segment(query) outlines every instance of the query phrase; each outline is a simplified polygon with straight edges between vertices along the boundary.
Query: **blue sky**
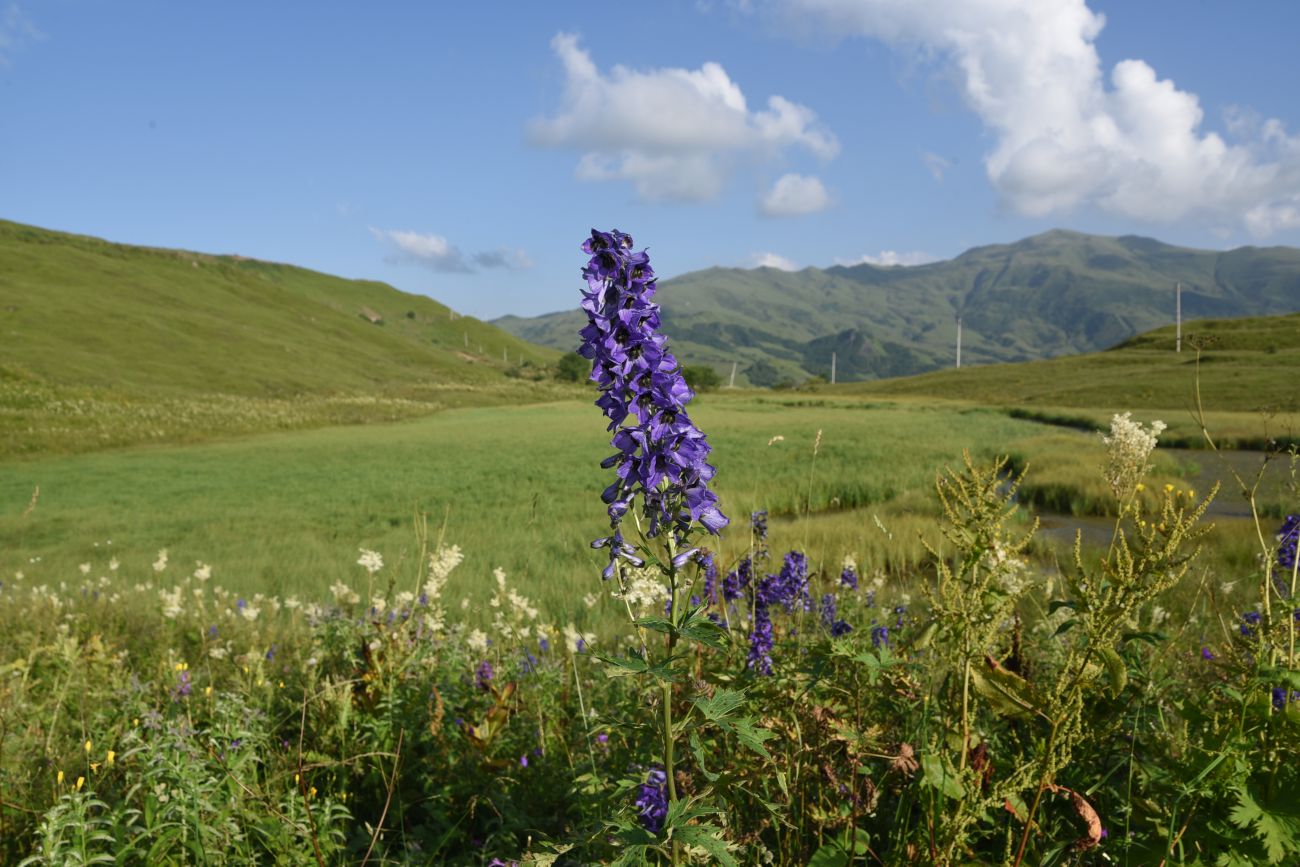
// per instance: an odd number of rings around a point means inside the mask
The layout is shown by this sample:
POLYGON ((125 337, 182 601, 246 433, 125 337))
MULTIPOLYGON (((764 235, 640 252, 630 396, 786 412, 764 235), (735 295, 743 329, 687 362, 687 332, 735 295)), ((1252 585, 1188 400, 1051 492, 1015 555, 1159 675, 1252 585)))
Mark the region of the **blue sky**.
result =
POLYGON ((483 318, 563 309, 579 300, 580 241, 590 227, 620 228, 648 247, 662 277, 713 265, 802 267, 864 260, 910 263, 1060 227, 1107 234, 1139 233, 1194 247, 1300 244, 1300 58, 1294 50, 1300 4, 1288 2, 1008 0, 775 0, 634 3, 178 3, 92 0, 0 0, 0 217, 125 242, 240 254, 389 282, 483 318))

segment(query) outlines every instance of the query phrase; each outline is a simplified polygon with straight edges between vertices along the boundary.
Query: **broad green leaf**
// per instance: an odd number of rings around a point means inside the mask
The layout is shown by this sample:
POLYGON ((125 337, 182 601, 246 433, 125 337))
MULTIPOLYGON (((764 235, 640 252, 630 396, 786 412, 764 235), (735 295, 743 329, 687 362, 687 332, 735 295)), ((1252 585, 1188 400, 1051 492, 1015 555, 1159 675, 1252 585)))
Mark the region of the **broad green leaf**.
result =
POLYGON ((958 780, 956 775, 938 755, 931 753, 922 756, 919 763, 923 772, 923 783, 934 788, 947 797, 957 800, 964 798, 965 792, 958 780))
POLYGON ((733 711, 744 704, 745 697, 744 690, 716 689, 712 698, 696 698, 692 700, 695 705, 705 717, 714 722, 718 722, 724 719, 733 711))
POLYGON ((972 685, 977 693, 988 701, 993 710, 1000 715, 1021 718, 1027 718, 1033 715, 1036 707, 1030 697, 1030 689, 1029 684, 1013 672, 999 666, 995 669, 983 669, 972 667, 970 672, 972 685))
POLYGON ((808 867, 846 867, 849 862, 849 854, 836 843, 826 843, 819 848, 807 862, 808 867))
POLYGON ((703 748, 696 733, 692 732, 689 739, 689 744, 696 761, 698 768, 705 778, 711 783, 719 779, 720 774, 712 773, 707 769, 705 761, 703 748))
POLYGON ((753 718, 745 717, 737 720, 733 724, 735 733, 742 744, 765 759, 771 760, 772 756, 764 745, 765 741, 775 737, 775 732, 756 726, 753 718))
POLYGON ((671 634, 674 630, 673 624, 665 618, 659 617, 643 617, 634 621, 634 625, 639 627, 666 634, 671 634))
POLYGON ((702 849, 711 856, 711 863, 732 867, 738 867, 738 863, 732 855, 727 844, 720 836, 720 829, 713 825, 705 823, 694 825, 683 825, 674 829, 673 838, 687 845, 702 849))

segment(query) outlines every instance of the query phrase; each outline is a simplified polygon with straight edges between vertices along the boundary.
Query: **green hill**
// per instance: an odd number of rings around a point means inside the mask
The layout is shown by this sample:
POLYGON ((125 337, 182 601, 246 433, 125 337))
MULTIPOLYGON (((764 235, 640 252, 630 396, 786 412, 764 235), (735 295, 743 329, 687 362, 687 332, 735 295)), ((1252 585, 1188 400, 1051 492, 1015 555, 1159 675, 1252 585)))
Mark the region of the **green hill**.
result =
POLYGON ((1175 352, 1175 331, 1172 325, 1138 335, 1108 351, 1030 362, 950 369, 909 377, 837 387, 834 392, 882 395, 913 395, 1017 406, 1104 407, 1124 404, 1149 408, 1183 408, 1193 402, 1198 370, 1197 347, 1201 347, 1199 370, 1201 395, 1207 408, 1245 412, 1266 409, 1300 411, 1300 391, 1296 384, 1296 371, 1300 371, 1300 317, 1299 313, 1282 316, 1185 322, 1182 353, 1175 352))
POLYGON ((448 404, 536 398, 538 391, 510 378, 552 364, 560 353, 530 344, 487 323, 457 314, 432 298, 404 293, 382 283, 344 279, 296 267, 228 256, 130 246, 0 221, 0 454, 204 436, 203 424, 227 432, 410 416, 448 404), (70 429, 96 420, 101 428, 91 439, 70 429), (88 419, 77 420, 78 401, 88 419))
MULTIPOLYGON (((1055 230, 1011 244, 974 248, 951 260, 912 267, 840 266, 789 273, 767 268, 749 270, 714 268, 660 282, 664 324, 676 353, 687 363, 710 364, 726 377, 735 362, 739 381, 762 386, 829 374, 833 352, 840 382, 909 375, 953 364, 957 316, 963 321, 963 362, 968 365, 1030 360, 1101 350, 1173 319, 1175 285, 1181 282, 1184 319, 1288 313, 1300 308, 1300 249, 1245 247, 1227 252, 1194 250, 1135 236, 1112 238, 1055 230)), ((530 319, 506 317, 495 323, 535 343, 571 349, 582 314, 568 311, 530 319)))

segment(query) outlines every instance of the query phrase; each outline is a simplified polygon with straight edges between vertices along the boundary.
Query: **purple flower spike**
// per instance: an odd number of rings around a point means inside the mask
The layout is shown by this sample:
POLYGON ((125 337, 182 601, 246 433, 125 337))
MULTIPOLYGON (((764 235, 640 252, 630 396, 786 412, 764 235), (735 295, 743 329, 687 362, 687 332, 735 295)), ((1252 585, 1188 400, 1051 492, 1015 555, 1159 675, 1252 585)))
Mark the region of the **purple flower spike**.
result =
POLYGON ((652 834, 659 834, 662 829, 668 813, 667 782, 666 773, 661 769, 656 768, 649 771, 646 782, 640 785, 635 805, 638 809, 638 817, 643 827, 652 834))
POLYGON ((706 461, 711 448, 684 409, 694 395, 685 382, 676 358, 668 351, 666 338, 660 332, 660 307, 652 301, 657 286, 647 253, 633 251, 633 238, 621 232, 592 230, 582 249, 592 257, 582 272, 587 284, 581 306, 588 318, 578 353, 592 362, 591 378, 602 392, 596 403, 608 419, 615 453, 604 460, 601 467, 615 470, 616 478, 602 494, 615 534, 596 545, 610 548, 610 565, 602 575, 612 577, 619 557, 639 566, 641 562, 617 533, 620 523, 639 496, 650 537, 669 529, 682 541, 694 523, 716 535, 729 521, 717 507, 717 496, 707 487, 716 470, 706 461))

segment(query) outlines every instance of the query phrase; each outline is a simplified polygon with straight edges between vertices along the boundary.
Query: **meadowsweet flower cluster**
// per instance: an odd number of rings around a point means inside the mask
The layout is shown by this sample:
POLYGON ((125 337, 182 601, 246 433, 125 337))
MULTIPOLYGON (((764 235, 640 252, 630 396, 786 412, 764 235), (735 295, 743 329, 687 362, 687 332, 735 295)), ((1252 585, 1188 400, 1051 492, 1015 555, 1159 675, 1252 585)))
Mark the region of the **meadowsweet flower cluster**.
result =
POLYGON ((1156 447, 1159 434, 1167 428, 1166 424, 1158 420, 1151 423, 1149 430, 1144 429, 1141 423, 1132 421, 1130 412, 1113 415, 1110 435, 1103 435, 1103 441, 1107 447, 1108 453, 1104 476, 1117 498, 1124 502, 1133 496, 1141 479, 1148 469, 1148 459, 1156 447))
POLYGON ((716 470, 707 462, 710 447, 685 410, 694 395, 683 378, 677 359, 668 351, 666 338, 659 333, 660 309, 652 300, 656 289, 655 275, 645 251, 633 252, 633 238, 623 233, 593 231, 581 248, 592 257, 582 272, 587 282, 581 305, 588 318, 578 353, 592 362, 591 378, 601 390, 597 404, 608 419, 617 452, 602 462, 603 469, 615 468, 618 478, 603 491, 613 534, 592 544, 610 549, 610 564, 603 575, 610 578, 620 557, 638 567, 642 562, 620 532, 620 524, 640 495, 647 535, 653 537, 670 528, 681 542, 689 528, 697 522, 716 535, 728 522, 708 485, 716 470))

